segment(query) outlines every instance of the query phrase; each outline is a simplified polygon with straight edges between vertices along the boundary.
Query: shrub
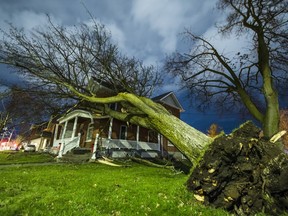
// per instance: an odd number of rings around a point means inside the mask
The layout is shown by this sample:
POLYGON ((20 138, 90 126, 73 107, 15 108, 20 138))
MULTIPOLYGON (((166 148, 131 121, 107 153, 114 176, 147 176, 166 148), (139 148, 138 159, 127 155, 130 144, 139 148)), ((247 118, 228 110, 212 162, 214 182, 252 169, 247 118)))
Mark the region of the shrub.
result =
POLYGON ((208 136, 213 138, 216 137, 219 133, 219 126, 217 124, 213 123, 212 125, 211 123, 209 130, 206 132, 208 132, 208 136))

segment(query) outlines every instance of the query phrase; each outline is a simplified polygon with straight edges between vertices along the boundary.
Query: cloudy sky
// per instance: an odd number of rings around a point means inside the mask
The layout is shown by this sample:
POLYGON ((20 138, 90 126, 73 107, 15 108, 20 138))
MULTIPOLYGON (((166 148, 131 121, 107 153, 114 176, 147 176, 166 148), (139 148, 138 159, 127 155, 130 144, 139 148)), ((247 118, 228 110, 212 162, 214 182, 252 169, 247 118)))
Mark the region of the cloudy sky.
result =
MULTIPOLYGON (((7 21, 18 27, 22 27, 26 30, 29 31, 36 27, 45 25, 47 21, 46 14, 49 14, 53 21, 66 26, 72 26, 80 22, 87 22, 91 21, 87 8, 92 16, 106 26, 111 33, 113 39, 118 45, 121 51, 129 56, 134 56, 142 60, 148 64, 156 64, 160 66, 167 54, 171 54, 173 51, 185 49, 185 45, 179 35, 186 28, 191 29, 194 34, 203 35, 217 43, 217 46, 224 50, 232 47, 235 43, 226 39, 224 44, 219 38, 213 37, 218 33, 215 29, 215 22, 220 22, 223 18, 223 13, 217 12, 216 5, 217 0, 109 0, 51 0, 47 1, 33 0, 0 0, 0 28, 7 29, 7 21)), ((233 116, 227 116, 225 120, 220 119, 214 115, 201 115, 196 111, 188 106, 188 102, 183 99, 179 101, 184 105, 186 112, 183 117, 187 122, 204 131, 209 125, 217 120, 220 124, 232 124, 233 126, 238 124, 233 116)), ((173 91, 178 92, 178 87, 173 80, 162 88, 162 92, 174 90, 173 91)), ((0 66, 0 78, 13 78, 12 74, 2 66, 0 66)))

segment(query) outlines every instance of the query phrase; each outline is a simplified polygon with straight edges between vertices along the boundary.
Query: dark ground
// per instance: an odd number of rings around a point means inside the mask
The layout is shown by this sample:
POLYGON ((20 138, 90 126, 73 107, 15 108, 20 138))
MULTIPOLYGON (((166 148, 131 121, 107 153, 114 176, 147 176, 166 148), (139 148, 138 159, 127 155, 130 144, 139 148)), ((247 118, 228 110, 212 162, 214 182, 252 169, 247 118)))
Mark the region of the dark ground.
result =
POLYGON ((288 158, 279 147, 269 141, 259 138, 260 129, 255 126, 252 122, 247 122, 230 135, 224 135, 218 138, 211 144, 198 165, 194 169, 187 183, 188 189, 192 191, 197 199, 207 205, 223 208, 238 215, 252 215, 258 212, 263 212, 268 215, 280 215, 288 212, 288 158))

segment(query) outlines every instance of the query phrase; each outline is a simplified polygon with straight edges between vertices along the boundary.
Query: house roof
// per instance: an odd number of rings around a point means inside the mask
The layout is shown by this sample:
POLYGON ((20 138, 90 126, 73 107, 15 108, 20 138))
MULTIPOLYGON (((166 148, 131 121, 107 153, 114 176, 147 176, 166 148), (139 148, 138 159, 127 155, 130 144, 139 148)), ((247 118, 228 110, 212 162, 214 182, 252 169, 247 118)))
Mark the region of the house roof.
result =
POLYGON ((151 99, 156 102, 160 102, 177 109, 181 111, 179 112, 184 112, 184 110, 182 106, 176 96, 173 92, 174 91, 171 91, 160 95, 153 98, 151 99))

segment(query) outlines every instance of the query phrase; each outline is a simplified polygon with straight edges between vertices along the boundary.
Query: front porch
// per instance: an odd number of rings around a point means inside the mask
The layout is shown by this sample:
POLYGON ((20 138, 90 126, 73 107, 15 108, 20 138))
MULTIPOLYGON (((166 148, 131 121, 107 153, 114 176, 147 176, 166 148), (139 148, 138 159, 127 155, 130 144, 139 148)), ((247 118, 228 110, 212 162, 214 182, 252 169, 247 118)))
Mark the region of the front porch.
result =
POLYGON ((155 158, 161 156, 161 150, 159 144, 157 143, 140 142, 127 140, 122 140, 102 138, 98 137, 98 141, 93 146, 93 148, 87 148, 79 147, 79 137, 75 137, 75 139, 67 143, 62 149, 62 154, 60 153, 61 147, 57 153, 58 154, 57 158, 62 158, 66 161, 71 161, 75 160, 76 161, 81 157, 82 162, 89 160, 94 160, 103 156, 113 158, 140 157, 141 158, 155 158))
POLYGON ((76 148, 83 148, 91 145, 94 120, 92 115, 88 112, 83 110, 75 110, 58 119, 59 123, 56 125, 54 138, 53 143, 53 148, 58 154, 57 158, 61 158, 64 155, 69 151, 76 148))
POLYGON ((75 110, 57 120, 60 122, 56 125, 52 151, 57 154, 57 158, 60 158, 68 152, 75 149, 82 149, 89 150, 92 154, 91 160, 95 159, 99 155, 108 156, 116 158, 120 158, 128 156, 133 156, 137 155, 144 158, 151 157, 158 157, 161 153, 161 148, 160 141, 156 139, 157 143, 151 142, 139 141, 139 127, 137 127, 137 134, 136 140, 120 139, 111 139, 112 129, 112 120, 105 116, 92 116, 92 114, 87 111, 81 110, 75 110), (106 128, 102 125, 107 125, 107 131, 103 130, 106 128))

